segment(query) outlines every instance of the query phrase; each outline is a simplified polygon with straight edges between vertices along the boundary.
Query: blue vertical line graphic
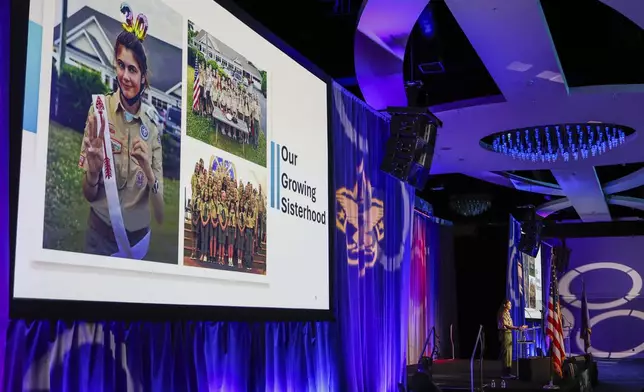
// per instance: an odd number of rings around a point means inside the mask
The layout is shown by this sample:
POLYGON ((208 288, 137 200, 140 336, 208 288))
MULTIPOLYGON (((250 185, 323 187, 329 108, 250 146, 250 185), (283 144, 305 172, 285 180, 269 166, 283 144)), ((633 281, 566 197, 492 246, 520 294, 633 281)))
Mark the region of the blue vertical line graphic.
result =
POLYGON ((276 208, 280 209, 279 208, 280 202, 280 190, 281 186, 280 179, 281 174, 280 169, 280 161, 281 163, 280 154, 280 145, 276 143, 276 152, 275 150, 276 158, 276 178, 277 176, 276 182, 277 180, 276 208))
POLYGON ((270 171, 271 191, 271 195, 270 200, 271 208, 275 208, 275 191, 276 193, 275 186, 275 144, 272 140, 271 143, 271 156, 270 171))
POLYGON ((23 108, 23 129, 30 132, 37 133, 38 106, 40 87, 41 56, 42 44, 43 26, 29 20, 28 30, 27 55, 25 78, 25 88, 23 108))

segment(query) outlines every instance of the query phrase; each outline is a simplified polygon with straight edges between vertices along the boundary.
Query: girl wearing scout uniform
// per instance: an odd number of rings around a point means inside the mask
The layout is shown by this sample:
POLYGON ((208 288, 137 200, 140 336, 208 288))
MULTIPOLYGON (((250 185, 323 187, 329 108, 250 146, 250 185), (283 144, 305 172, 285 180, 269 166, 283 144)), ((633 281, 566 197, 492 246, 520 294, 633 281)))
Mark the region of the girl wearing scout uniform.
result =
POLYGON ((253 142, 256 148, 258 146, 259 134, 261 132, 260 127, 261 108, 260 108, 258 100, 256 96, 254 98, 253 96, 254 108, 254 119, 253 119, 255 131, 255 138, 253 142))
POLYGON ((250 121, 250 111, 248 95, 244 97, 243 109, 244 121, 247 126, 247 129, 251 130, 250 129, 251 124, 250 121))
POLYGON ((217 195, 216 188, 216 182, 215 177, 211 174, 211 179, 209 189, 210 195, 211 193, 211 198, 209 203, 211 223, 209 227, 209 238, 208 242, 209 246, 209 254, 208 261, 212 263, 216 262, 217 252, 217 228, 219 224, 218 217, 217 203, 216 196, 217 195))
POLYGON ((235 241, 235 235, 237 230, 236 223, 236 203, 234 198, 230 196, 230 200, 228 206, 228 222, 226 239, 227 257, 229 266, 233 266, 233 260, 235 253, 234 249, 235 241))
MULTIPOLYGON (((218 71, 214 70, 213 80, 211 90, 211 107, 210 114, 214 121, 216 113, 215 109, 219 106, 220 93, 222 93, 218 87, 218 71)), ((216 125, 215 128, 216 130, 216 125)))
POLYGON ((210 232, 209 228, 210 222, 210 193, 207 186, 202 189, 202 197, 199 206, 201 222, 201 238, 200 261, 204 262, 208 262, 209 248, 209 239, 210 232))
POLYGON ((245 259, 244 255, 245 253, 244 244, 245 246, 245 236, 244 238, 246 223, 245 205, 243 199, 240 198, 238 205, 237 219, 238 221, 238 231, 236 234, 237 261, 237 264, 240 269, 242 267, 242 263, 245 259))
POLYGON ((225 249, 225 247, 227 236, 228 212, 226 198, 226 194, 225 190, 221 187, 220 193, 220 197, 217 204, 219 224, 217 235, 218 255, 218 260, 220 264, 225 264, 228 252, 225 249))
POLYGON ((238 227, 240 218, 239 211, 239 193, 237 187, 237 179, 232 179, 230 186, 230 197, 232 206, 229 214, 233 215, 232 223, 229 227, 228 238, 229 244, 232 249, 231 256, 233 265, 236 265, 238 260, 238 243, 237 245, 238 237, 238 227))
POLYGON ((226 239, 226 246, 228 250, 228 262, 230 266, 233 266, 233 262, 236 251, 235 248, 235 240, 237 229, 237 189, 235 180, 231 179, 228 184, 227 199, 229 200, 228 207, 228 214, 229 218, 226 239))
POLYGON ((257 254, 259 247, 259 198, 257 195, 257 188, 253 188, 253 196, 251 199, 251 203, 253 203, 253 209, 255 221, 255 227, 253 227, 253 255, 257 254))
POLYGON ((191 221, 192 227, 193 247, 191 257, 193 260, 197 258, 196 254, 198 253, 199 249, 199 241, 200 237, 199 230, 200 229, 199 218, 198 202, 200 190, 200 178, 201 169, 198 161, 195 165, 195 170, 192 176, 191 181, 192 200, 191 201, 191 221))
POLYGON ((261 185, 259 185, 258 198, 257 196, 258 206, 258 225, 257 230, 258 234, 257 249, 261 249, 261 245, 264 240, 265 234, 266 205, 265 200, 265 196, 263 195, 261 185))
POLYGON ((250 269, 252 266, 253 255, 254 251, 253 248, 255 220, 255 213, 251 197, 250 196, 247 200, 245 221, 246 225, 245 231, 244 262, 246 269, 250 269))
POLYGON ((85 173, 82 180, 82 192, 90 207, 84 248, 86 253, 137 259, 144 259, 149 249, 151 214, 160 225, 164 218, 163 179, 161 135, 148 113, 148 107, 140 98, 149 87, 147 55, 143 43, 147 35, 148 23, 145 15, 140 14, 135 18, 129 6, 121 5, 121 11, 125 17, 124 29, 116 39, 114 47, 114 61, 117 85, 116 91, 108 95, 95 95, 90 106, 78 163, 85 173))

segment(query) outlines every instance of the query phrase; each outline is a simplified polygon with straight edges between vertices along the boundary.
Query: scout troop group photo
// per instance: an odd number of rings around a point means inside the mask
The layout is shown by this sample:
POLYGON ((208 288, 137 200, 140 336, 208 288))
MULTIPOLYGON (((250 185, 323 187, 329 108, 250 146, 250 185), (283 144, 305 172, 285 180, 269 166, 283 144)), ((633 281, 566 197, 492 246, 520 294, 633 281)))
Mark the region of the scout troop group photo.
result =
POLYGON ((261 116, 258 93, 247 87, 242 83, 221 73, 209 63, 202 67, 200 96, 195 111, 198 115, 209 117, 216 131, 237 141, 251 146, 257 150, 259 138, 260 120, 261 116), (225 117, 226 121, 222 121, 225 117))
POLYGON ((186 131, 187 135, 241 158, 266 168, 267 112, 267 74, 254 63, 210 33, 189 22, 188 27, 188 50, 187 63, 188 103, 191 108, 186 115, 186 131))
POLYGON ((201 158, 195 165, 191 180, 191 198, 188 204, 191 235, 191 239, 186 242, 185 265, 223 269, 265 274, 266 268, 265 252, 266 234, 266 198, 261 185, 255 186, 250 182, 236 177, 233 170, 223 164, 206 166, 201 158))

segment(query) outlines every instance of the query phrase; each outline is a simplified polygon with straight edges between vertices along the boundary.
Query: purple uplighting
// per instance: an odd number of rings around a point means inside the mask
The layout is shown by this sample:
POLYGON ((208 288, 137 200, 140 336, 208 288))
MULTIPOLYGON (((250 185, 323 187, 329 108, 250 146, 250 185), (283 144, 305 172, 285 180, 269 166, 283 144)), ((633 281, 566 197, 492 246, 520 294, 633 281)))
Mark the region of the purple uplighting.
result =
POLYGON ((639 320, 644 313, 644 292, 643 288, 644 266, 641 262, 644 251, 644 237, 604 237, 602 238, 574 238, 567 240, 566 244, 571 250, 569 270, 560 278, 559 286, 564 312, 573 327, 570 332, 570 352, 575 353, 583 352, 583 346, 579 347, 580 304, 582 281, 586 286, 592 333, 591 353, 600 358, 644 358, 644 343, 641 339, 642 335, 630 331, 640 331, 644 326, 644 320, 639 320))

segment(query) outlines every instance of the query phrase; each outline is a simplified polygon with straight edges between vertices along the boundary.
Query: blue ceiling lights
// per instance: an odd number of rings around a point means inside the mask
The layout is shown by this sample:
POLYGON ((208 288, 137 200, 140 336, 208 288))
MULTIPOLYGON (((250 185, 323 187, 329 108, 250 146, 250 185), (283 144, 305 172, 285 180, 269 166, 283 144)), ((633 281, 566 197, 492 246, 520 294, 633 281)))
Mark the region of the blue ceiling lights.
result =
POLYGON ((480 142, 481 146, 492 151, 506 155, 518 160, 537 162, 554 162, 558 160, 566 161, 583 159, 603 154, 625 143, 627 137, 635 133, 634 129, 620 125, 600 123, 575 123, 566 124, 542 126, 519 129, 496 133, 485 137, 480 142))

